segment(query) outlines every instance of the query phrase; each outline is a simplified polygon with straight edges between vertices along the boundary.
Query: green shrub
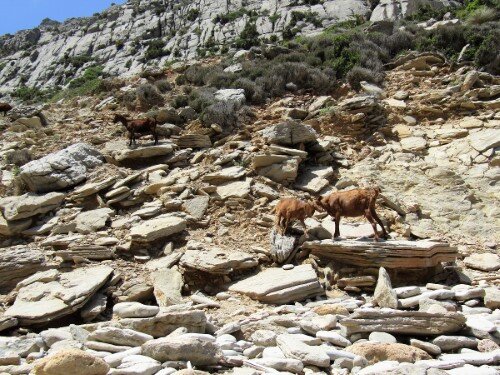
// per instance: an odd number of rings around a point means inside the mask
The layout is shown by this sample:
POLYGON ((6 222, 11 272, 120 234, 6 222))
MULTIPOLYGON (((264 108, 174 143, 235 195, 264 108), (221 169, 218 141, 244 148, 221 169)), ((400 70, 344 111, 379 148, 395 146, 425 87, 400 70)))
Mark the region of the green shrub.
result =
POLYGON ((144 84, 139 86, 136 90, 136 95, 142 107, 148 109, 154 106, 160 106, 164 104, 164 100, 161 94, 158 89, 154 86, 150 84, 144 84))
POLYGON ((2 72, 2 71, 7 65, 7 63, 6 62, 2 62, 1 64, 0 62, 0 72, 2 72))
POLYGON ((260 44, 259 35, 255 22, 247 22, 245 26, 235 43, 236 48, 248 49, 252 47, 260 44))
POLYGON ((379 72, 373 71, 369 69, 358 66, 355 66, 347 73, 346 78, 350 85, 353 89, 358 90, 361 88, 360 82, 365 81, 374 83, 378 84, 382 82, 383 78, 383 74, 379 72))
POLYGON ((12 96, 17 98, 24 102, 35 102, 40 101, 44 98, 44 94, 43 91, 35 87, 30 87, 22 85, 13 92, 12 96))
POLYGON ((72 80, 69 84, 69 88, 71 89, 80 87, 91 81, 96 80, 100 77, 102 76, 103 71, 103 67, 99 66, 95 66, 89 68, 85 70, 84 74, 80 77, 72 80))
POLYGON ((185 95, 176 95, 172 100, 171 105, 172 107, 177 109, 179 108, 188 106, 189 100, 189 98, 185 95))
POLYGON ((79 55, 77 56, 69 57, 67 56, 66 55, 64 59, 66 63, 66 65, 71 65, 78 69, 85 65, 87 63, 93 60, 94 59, 90 56, 84 55, 79 55))
POLYGON ((212 124, 216 124, 220 125, 224 129, 229 129, 236 126, 238 121, 237 110, 237 106, 235 102, 229 101, 219 101, 207 107, 203 112, 201 119, 203 125, 207 126, 211 126, 212 124))
POLYGON ((172 85, 165 79, 155 82, 155 85, 161 93, 165 93, 172 90, 172 85))
POLYGON ((160 39, 157 39, 153 40, 148 43, 148 47, 146 51, 145 56, 146 61, 147 61, 159 58, 168 55, 169 53, 168 51, 164 49, 165 45, 164 41, 160 39))
POLYGON ((198 9, 193 8, 189 10, 187 14, 187 19, 190 21, 194 21, 198 18, 199 14, 200 13, 198 9))
POLYGON ((492 21, 498 20, 499 16, 498 10, 485 6, 480 6, 469 14, 466 19, 468 23, 473 24, 477 24, 477 25, 492 21))
POLYGON ((203 113, 204 109, 215 103, 215 95, 214 97, 215 90, 212 88, 205 87, 207 88, 199 88, 191 92, 189 96, 189 106, 199 113, 203 113))
POLYGON ((233 82, 232 87, 242 89, 245 91, 245 96, 247 101, 254 104, 259 104, 263 103, 265 99, 265 95, 263 89, 253 81, 247 78, 240 78, 233 82))

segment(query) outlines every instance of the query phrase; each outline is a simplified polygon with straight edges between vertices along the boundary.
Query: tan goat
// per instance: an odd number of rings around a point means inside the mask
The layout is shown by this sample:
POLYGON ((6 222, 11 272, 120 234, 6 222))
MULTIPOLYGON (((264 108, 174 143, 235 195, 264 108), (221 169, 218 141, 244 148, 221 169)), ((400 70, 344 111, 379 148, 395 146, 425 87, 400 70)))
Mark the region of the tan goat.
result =
POLYGON ((287 232, 286 231, 292 220, 299 220, 302 224, 307 235, 308 231, 305 223, 305 219, 312 216, 317 208, 315 201, 307 202, 294 198, 283 198, 278 203, 274 209, 275 214, 276 212, 275 225, 276 229, 283 235, 287 232))
POLYGON ((381 226, 384 238, 389 237, 381 220, 375 210, 376 200, 380 192, 380 188, 371 188, 369 189, 357 189, 332 193, 326 196, 317 198, 316 204, 321 207, 331 216, 335 219, 335 229, 334 238, 339 237, 340 233, 339 226, 341 217, 352 217, 365 216, 372 226, 375 234, 374 240, 378 242, 379 236, 377 229, 377 223, 381 226))

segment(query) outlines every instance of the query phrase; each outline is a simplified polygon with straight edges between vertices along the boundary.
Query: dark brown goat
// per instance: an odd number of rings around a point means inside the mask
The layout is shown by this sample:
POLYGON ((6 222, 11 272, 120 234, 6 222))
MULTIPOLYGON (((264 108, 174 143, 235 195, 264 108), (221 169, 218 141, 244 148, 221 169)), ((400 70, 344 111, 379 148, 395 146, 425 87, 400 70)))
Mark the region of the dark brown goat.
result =
POLYGON ((136 138, 143 134, 152 134, 154 141, 154 145, 158 144, 158 136, 156 128, 157 124, 156 119, 152 118, 140 119, 129 120, 124 116, 120 114, 116 114, 114 119, 114 123, 121 122, 126 128, 129 134, 130 141, 129 146, 133 144, 132 143, 136 144, 136 138))
POLYGON ((377 214, 375 210, 376 200, 380 192, 380 188, 371 188, 369 189, 357 189, 346 191, 332 193, 327 196, 317 198, 316 204, 324 209, 330 215, 335 219, 335 229, 334 238, 339 237, 340 233, 339 227, 341 216, 350 217, 365 216, 372 226, 375 234, 374 238, 376 242, 380 238, 377 229, 377 222, 382 228, 384 238, 389 237, 382 222, 377 214))
POLYGON ((13 108, 10 104, 2 102, 0 102, 0 112, 3 112, 4 116, 5 117, 7 113, 8 112, 13 109, 13 108))
POLYGON ((306 235, 308 231, 304 221, 307 218, 312 216, 317 208, 315 202, 305 202, 301 200, 293 198, 285 198, 280 200, 273 210, 276 213, 275 224, 276 229, 279 229, 280 233, 284 235, 291 221, 295 219, 300 221, 304 228, 306 235))

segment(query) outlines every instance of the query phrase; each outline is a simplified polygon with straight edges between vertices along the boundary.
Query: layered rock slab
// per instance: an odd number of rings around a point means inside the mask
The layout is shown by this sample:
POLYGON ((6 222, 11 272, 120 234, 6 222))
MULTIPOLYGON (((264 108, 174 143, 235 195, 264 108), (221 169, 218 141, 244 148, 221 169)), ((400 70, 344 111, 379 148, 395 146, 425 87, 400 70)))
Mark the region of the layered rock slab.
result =
POLYGON ((340 241, 326 240, 321 241, 313 241, 305 242, 301 247, 311 250, 312 254, 317 256, 335 260, 341 263, 353 265, 360 267, 382 267, 394 269, 409 269, 435 267, 441 262, 448 262, 455 261, 458 254, 456 248, 446 243, 429 241, 409 241, 401 240, 393 241, 375 242, 371 240, 344 240, 340 241))
POLYGON ((269 303, 282 304, 294 301, 298 301, 324 293, 317 276, 313 268, 310 264, 305 264, 296 267, 290 270, 285 270, 281 268, 271 268, 236 283, 230 286, 229 290, 249 296, 250 298, 269 303))
POLYGON ((436 335, 454 333, 464 328, 466 319, 461 313, 450 312, 442 314, 417 311, 403 311, 388 309, 379 309, 367 308, 356 311, 347 318, 341 320, 340 324, 346 329, 348 335, 365 332, 375 332, 373 331, 401 334, 410 334, 422 336, 429 335, 436 335))
POLYGON ((236 270, 242 270, 256 267, 258 262, 253 255, 240 251, 229 251, 221 249, 212 249, 210 250, 187 250, 182 257, 180 261, 180 265, 186 268, 206 272, 212 274, 217 274, 221 275, 230 273, 236 270))
POLYGON ((31 325, 39 323, 46 323, 52 320, 57 319, 70 314, 76 311, 80 308, 105 284, 113 272, 113 268, 106 266, 99 266, 90 268, 81 268, 70 272, 57 275, 57 279, 45 282, 41 281, 36 281, 21 288, 13 305, 5 312, 5 316, 17 318, 21 325, 31 325))

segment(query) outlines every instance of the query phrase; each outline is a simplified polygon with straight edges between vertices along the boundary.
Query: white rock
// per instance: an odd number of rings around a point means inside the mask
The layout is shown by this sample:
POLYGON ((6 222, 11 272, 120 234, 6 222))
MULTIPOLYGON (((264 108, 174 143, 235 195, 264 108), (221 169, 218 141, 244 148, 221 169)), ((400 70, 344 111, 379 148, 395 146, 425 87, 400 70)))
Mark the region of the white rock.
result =
POLYGON ((152 317, 158 314, 159 310, 160 310, 158 306, 151 306, 142 304, 138 302, 121 302, 123 303, 118 303, 113 306, 113 314, 121 318, 139 318, 152 317))

